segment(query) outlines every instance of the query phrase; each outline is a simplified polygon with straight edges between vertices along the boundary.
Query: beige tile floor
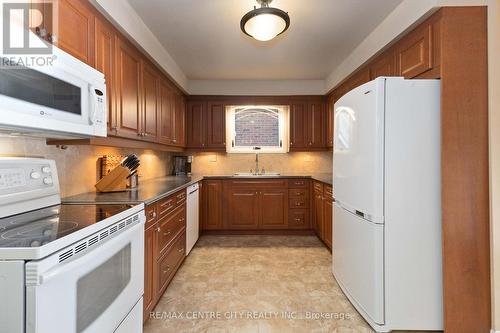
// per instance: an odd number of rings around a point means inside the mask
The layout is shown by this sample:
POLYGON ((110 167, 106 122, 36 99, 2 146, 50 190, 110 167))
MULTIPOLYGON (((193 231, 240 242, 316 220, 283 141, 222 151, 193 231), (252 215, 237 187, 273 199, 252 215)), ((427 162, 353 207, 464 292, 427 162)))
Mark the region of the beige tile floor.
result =
POLYGON ((144 328, 144 333, 191 332, 263 332, 305 332, 319 332, 354 333, 373 332, 368 325, 352 306, 343 294, 331 273, 331 254, 315 236, 202 236, 175 276, 144 328), (311 316, 321 314, 330 318, 311 319, 311 316))

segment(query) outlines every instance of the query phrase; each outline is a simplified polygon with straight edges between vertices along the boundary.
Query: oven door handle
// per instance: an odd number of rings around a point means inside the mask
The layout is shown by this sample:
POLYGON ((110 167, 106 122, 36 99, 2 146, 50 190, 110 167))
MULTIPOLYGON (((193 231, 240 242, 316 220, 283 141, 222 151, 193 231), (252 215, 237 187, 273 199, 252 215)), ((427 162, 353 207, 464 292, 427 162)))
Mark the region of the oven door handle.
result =
MULTIPOLYGON (((96 267, 110 258, 119 250, 134 239, 134 237, 139 237, 144 235, 144 224, 141 222, 118 234, 116 234, 108 240, 102 243, 98 243, 97 247, 91 251, 87 252, 82 252, 84 255, 76 257, 65 263, 60 264, 51 269, 46 272, 39 275, 37 281, 34 285, 41 285, 62 274, 83 267, 96 267)), ((33 285, 27 280, 26 285, 33 285)))

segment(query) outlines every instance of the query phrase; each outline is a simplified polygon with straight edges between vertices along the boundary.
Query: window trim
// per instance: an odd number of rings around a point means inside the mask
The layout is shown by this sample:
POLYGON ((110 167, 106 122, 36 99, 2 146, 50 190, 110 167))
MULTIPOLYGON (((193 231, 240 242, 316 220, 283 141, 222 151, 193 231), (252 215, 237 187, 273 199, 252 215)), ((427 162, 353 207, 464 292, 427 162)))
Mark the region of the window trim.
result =
POLYGON ((275 154, 288 153, 289 149, 289 117, 290 109, 288 105, 228 105, 225 107, 226 123, 226 136, 228 139, 226 142, 226 153, 239 153, 246 154, 250 153, 269 154, 275 154), (278 108, 279 130, 279 138, 281 142, 281 147, 261 147, 257 150, 252 147, 234 147, 233 144, 236 136, 235 129, 235 110, 239 108, 253 108, 251 107, 260 108, 278 108))

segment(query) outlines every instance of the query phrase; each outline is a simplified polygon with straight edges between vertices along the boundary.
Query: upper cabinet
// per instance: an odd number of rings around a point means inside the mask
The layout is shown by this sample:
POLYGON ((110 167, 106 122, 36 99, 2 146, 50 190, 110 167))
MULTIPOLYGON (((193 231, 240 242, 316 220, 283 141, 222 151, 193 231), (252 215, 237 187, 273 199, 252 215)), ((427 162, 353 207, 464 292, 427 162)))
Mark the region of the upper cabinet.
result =
POLYGON ((142 123, 140 136, 147 141, 157 142, 158 138, 158 127, 159 82, 159 76, 157 71, 152 65, 145 61, 143 61, 142 74, 142 90, 143 102, 141 119, 142 123))
POLYGON ((171 88, 165 80, 160 80, 159 93, 158 115, 159 119, 158 138, 159 142, 168 145, 174 144, 174 138, 173 131, 175 127, 175 118, 174 114, 175 110, 175 105, 173 89, 171 88))
POLYGON ((302 101, 293 101, 290 105, 290 151, 322 150, 326 148, 326 122, 327 118, 325 114, 325 110, 322 97, 318 97, 302 101))
POLYGON ((207 146, 206 132, 207 128, 206 113, 206 102, 202 101, 189 101, 187 109, 187 147, 190 148, 201 149, 205 149, 207 146))
POLYGON ((432 69, 433 64, 432 49, 433 46, 432 41, 432 24, 419 29, 415 30, 400 42, 397 48, 398 68, 398 75, 403 76, 406 78, 414 78, 432 69))
POLYGON ((57 34, 49 31, 47 33, 49 40, 52 39, 58 47, 71 54, 82 61, 92 66, 94 65, 94 42, 95 16, 93 8, 85 1, 77 0, 58 0, 55 4, 55 12, 57 12, 57 34))
POLYGON ((173 116, 174 114, 174 119, 173 126, 172 130, 173 136, 172 142, 174 146, 185 147, 186 143, 186 105, 185 96, 176 90, 173 95, 174 111, 173 116))
POLYGON ((142 131, 141 124, 142 106, 141 71, 142 69, 141 56, 137 49, 132 46, 129 42, 121 38, 117 38, 116 49, 116 86, 115 90, 116 94, 116 121, 117 123, 116 134, 121 137, 132 138, 134 139, 141 138, 142 131))
POLYGON ((378 58, 370 65, 369 70, 370 79, 372 80, 378 77, 385 76, 395 76, 397 72, 396 52, 393 48, 384 53, 378 58))
POLYGON ((207 132, 207 143, 208 147, 213 148, 219 148, 224 149, 226 146, 226 129, 225 122, 226 118, 225 111, 225 105, 221 102, 207 102, 207 123, 208 127, 207 132))
POLYGON ((112 26, 101 20, 95 19, 95 68, 105 75, 106 85, 106 95, 108 103, 108 133, 113 134, 117 127, 116 120, 116 108, 114 104, 115 100, 113 89, 115 84, 114 80, 115 72, 114 68, 115 60, 115 33, 112 26))

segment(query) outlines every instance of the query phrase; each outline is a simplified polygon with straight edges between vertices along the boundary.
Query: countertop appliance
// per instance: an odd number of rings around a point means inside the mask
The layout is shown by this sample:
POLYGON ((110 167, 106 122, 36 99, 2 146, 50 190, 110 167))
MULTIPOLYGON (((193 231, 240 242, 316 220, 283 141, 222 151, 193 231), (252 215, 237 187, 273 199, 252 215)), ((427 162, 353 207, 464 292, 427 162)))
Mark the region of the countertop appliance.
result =
POLYGON ((191 175, 191 167, 193 159, 193 156, 174 156, 174 166, 173 175, 191 175))
POLYGON ((186 233, 186 257, 190 252, 192 248, 193 248, 199 237, 199 184, 195 183, 187 188, 187 210, 186 233))
POLYGON ((106 88, 104 75, 76 58, 53 46, 51 64, 33 65, 28 67, 16 65, 4 59, 3 63, 11 63, 7 65, 0 66, 0 76, 2 83, 0 87, 0 128, 2 132, 28 134, 26 135, 55 138, 67 138, 100 136, 105 137, 107 133, 107 115, 106 88))
POLYGON ((440 82, 436 80, 405 80, 401 78, 378 78, 351 91, 335 103, 334 156, 334 189, 333 273, 340 286, 352 303, 374 329, 380 332, 395 330, 443 330, 440 171, 440 82))
POLYGON ((11 333, 94 332, 142 332, 142 302, 144 279, 144 205, 101 205, 91 204, 73 205, 61 204, 56 165, 54 161, 42 159, 18 158, 0 158, 0 296, 0 330, 11 333))

